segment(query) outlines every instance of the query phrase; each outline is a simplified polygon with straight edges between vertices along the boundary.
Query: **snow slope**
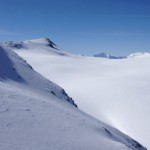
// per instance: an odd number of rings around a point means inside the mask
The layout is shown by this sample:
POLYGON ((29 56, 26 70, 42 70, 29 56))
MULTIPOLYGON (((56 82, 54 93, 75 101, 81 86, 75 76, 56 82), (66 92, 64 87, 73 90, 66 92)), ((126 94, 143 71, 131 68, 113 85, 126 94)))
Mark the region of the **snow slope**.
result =
POLYGON ((149 108, 150 106, 149 98, 150 98, 149 90, 150 84, 150 72, 147 67, 150 65, 149 57, 144 58, 130 59, 111 60, 107 59, 103 59, 91 57, 86 57, 78 56, 47 46, 49 43, 45 43, 45 39, 39 39, 37 40, 30 40, 30 42, 23 42, 23 48, 19 49, 11 46, 11 48, 30 63, 36 70, 46 77, 52 80, 62 86, 73 99, 75 99, 81 109, 95 117, 108 123, 118 128, 127 133, 139 141, 143 143, 148 147, 150 147, 149 143, 150 135, 150 119, 148 115, 150 112, 149 108), (36 46, 35 41, 38 41, 36 46))
POLYGON ((126 135, 122 133, 118 130, 112 127, 89 116, 78 109, 71 98, 66 94, 64 90, 55 84, 43 77, 32 69, 30 65, 26 63, 26 61, 21 58, 15 53, 8 48, 4 46, 0 46, 0 150, 42 150, 40 149, 48 150, 52 149, 53 150, 77 150, 75 149, 81 150, 85 149, 88 150, 95 149, 110 150, 110 149, 114 150, 118 149, 123 150, 127 150, 131 149, 138 150, 145 150, 145 148, 137 142, 126 135))

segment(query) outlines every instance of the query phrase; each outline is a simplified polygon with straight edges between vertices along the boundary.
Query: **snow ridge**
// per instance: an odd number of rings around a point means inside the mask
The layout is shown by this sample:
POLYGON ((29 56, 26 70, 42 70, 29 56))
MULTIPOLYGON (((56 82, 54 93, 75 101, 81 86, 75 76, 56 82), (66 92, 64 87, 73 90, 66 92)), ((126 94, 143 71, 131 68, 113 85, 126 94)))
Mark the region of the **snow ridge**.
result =
POLYGON ((12 80, 16 82, 21 82, 25 84, 27 84, 31 87, 38 90, 43 90, 43 92, 51 93, 60 99, 63 100, 67 101, 77 107, 77 106, 72 99, 72 98, 69 97, 63 89, 54 83, 48 80, 35 71, 33 69, 27 62, 18 56, 18 55, 8 48, 0 46, 0 69, 1 67, 0 75, 0 79, 3 80, 12 80), (42 80, 42 83, 37 81, 42 80))

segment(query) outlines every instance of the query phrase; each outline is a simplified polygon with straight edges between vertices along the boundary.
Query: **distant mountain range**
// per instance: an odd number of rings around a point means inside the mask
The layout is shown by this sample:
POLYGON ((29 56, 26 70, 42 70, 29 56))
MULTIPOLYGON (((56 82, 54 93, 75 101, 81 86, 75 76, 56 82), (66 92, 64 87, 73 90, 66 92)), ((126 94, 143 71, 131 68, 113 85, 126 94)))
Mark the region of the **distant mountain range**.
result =
POLYGON ((139 52, 131 54, 127 56, 115 56, 102 52, 103 53, 95 54, 94 57, 98 57, 110 59, 120 59, 133 58, 141 56, 150 55, 150 53, 144 52, 139 52))
POLYGON ((125 59, 127 57, 125 56, 115 56, 102 52, 103 53, 95 54, 94 57, 98 57, 112 59, 125 59))

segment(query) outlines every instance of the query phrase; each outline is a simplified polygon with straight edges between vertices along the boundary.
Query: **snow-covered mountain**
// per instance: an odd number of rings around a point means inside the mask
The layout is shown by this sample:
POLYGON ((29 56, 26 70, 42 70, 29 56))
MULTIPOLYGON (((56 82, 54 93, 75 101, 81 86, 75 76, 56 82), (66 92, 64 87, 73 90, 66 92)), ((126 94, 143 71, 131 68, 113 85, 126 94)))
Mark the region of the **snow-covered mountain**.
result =
POLYGON ((65 52, 63 51, 55 45, 52 41, 47 38, 41 38, 39 39, 29 40, 21 42, 16 42, 10 41, 3 43, 0 44, 11 49, 16 50, 30 50, 28 51, 32 50, 32 51, 37 53, 41 53, 41 49, 44 55, 45 53, 50 54, 55 55, 53 54, 59 55, 63 55, 68 56, 66 55, 71 55, 71 53, 65 52))
POLYGON ((123 59, 134 58, 138 57, 149 56, 150 54, 150 53, 146 52, 139 52, 131 54, 127 56, 115 56, 102 52, 103 53, 95 54, 94 57, 106 58, 109 59, 123 59))
POLYGON ((37 45, 38 46, 43 45, 53 48, 58 49, 56 45, 50 40, 47 38, 43 38, 34 40, 29 40, 22 42, 17 42, 9 41, 4 43, 2 42, 0 43, 6 45, 12 48, 15 48, 20 49, 26 47, 27 48, 29 48, 25 46, 28 46, 31 44, 26 45, 26 44, 31 42, 32 44, 32 45, 36 46, 37 45))
POLYGON ((109 150, 110 148, 115 150, 118 149, 125 150, 130 149, 141 150, 145 150, 145 148, 137 142, 126 135, 125 135, 118 130, 87 115, 78 109, 77 110, 76 105, 72 99, 66 94, 64 90, 57 85, 52 82, 48 80, 32 69, 30 65, 7 47, 0 46, 0 149, 5 150, 40 150, 42 149, 47 150, 51 149, 56 150, 70 150, 97 149, 109 150))
POLYGON ((109 54, 102 52, 103 53, 95 54, 94 57, 106 58, 111 59, 125 59, 127 57, 125 56, 113 56, 109 54))
MULTIPOLYGON (((16 43, 21 46, 10 46, 16 44, 15 42, 1 44, 4 48, 2 49, 11 49, 17 53, 31 64, 35 70, 39 72, 46 77, 62 86, 77 103, 81 109, 106 122, 124 131, 149 147, 149 128, 150 121, 148 116, 149 112, 149 88, 149 71, 146 69, 150 62, 148 57, 144 62, 143 59, 122 59, 114 61, 110 59, 102 59, 98 58, 77 56, 63 51, 56 47, 49 46, 47 39, 39 39, 16 43)), ((17 87, 13 85, 13 89, 9 81, 5 86, 4 82, 0 85, 4 97, 1 101, 3 104, 7 97, 6 107, 0 107, 2 112, 8 116, 1 119, 3 124, 2 128, 3 134, 9 129, 7 126, 12 121, 10 128, 8 132, 8 136, 0 137, 4 143, 12 143, 7 145, 8 147, 14 145, 14 149, 23 149, 18 145, 24 146, 28 145, 27 149, 54 149, 104 149, 143 149, 140 144, 131 139, 117 130, 101 122, 96 120, 80 111, 75 107, 71 107, 68 103, 66 99, 63 101, 47 88, 41 91, 40 88, 36 89, 37 82, 41 85, 40 79, 38 79, 35 85, 29 80, 29 82, 25 81, 31 85, 29 89, 28 84, 17 83, 17 87), (7 107, 11 108, 11 104, 13 104, 13 108, 9 115, 7 107), (25 131, 21 134, 17 134, 21 129, 25 131), (25 87, 26 90, 22 90, 22 86, 25 87), (27 121, 20 118, 28 118, 27 121), (13 114, 12 119, 10 116, 11 112, 13 114), (26 138, 29 140, 20 140, 26 138), (10 94, 8 97, 6 93, 10 94), (6 87, 6 92, 5 91, 4 87, 6 87), (15 97, 19 94, 18 98, 15 97), (13 99, 14 103, 10 100, 13 99), (24 102, 20 101, 21 98, 24 102), (22 123, 20 124, 20 119, 22 123)), ((26 79, 26 74, 22 73, 21 78, 26 79)), ((34 78, 34 74, 30 73, 30 79, 34 78)), ((16 70, 17 73, 22 71, 16 70)), ((22 65, 26 68, 27 65, 22 65)))
POLYGON ((86 149, 102 149, 106 150, 113 149, 118 149, 124 150, 131 149, 144 150, 145 148, 137 142, 119 131, 85 114, 76 108, 76 105, 72 99, 66 94, 64 90, 52 82, 43 77, 32 69, 32 67, 28 64, 14 52, 5 47, 0 47, 0 149, 5 150, 36 150, 40 150, 42 149, 47 150, 51 149, 55 150, 86 149))

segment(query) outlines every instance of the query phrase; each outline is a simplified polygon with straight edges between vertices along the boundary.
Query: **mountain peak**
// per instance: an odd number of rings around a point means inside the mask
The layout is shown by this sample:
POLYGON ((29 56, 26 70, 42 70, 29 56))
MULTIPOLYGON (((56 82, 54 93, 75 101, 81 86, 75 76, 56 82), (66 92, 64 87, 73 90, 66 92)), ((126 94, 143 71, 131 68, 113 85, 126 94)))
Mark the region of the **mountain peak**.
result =
POLYGON ((9 41, 2 43, 1 44, 5 46, 7 46, 11 48, 18 49, 23 49, 21 48, 29 49, 29 47, 32 48, 30 47, 35 47, 39 48, 43 47, 42 49, 44 49, 44 47, 49 47, 57 50, 60 50, 54 42, 53 42, 48 38, 39 38, 37 39, 28 40, 22 41, 15 41, 17 42, 13 41, 9 41))
POLYGON ((37 39, 36 39, 24 41, 25 43, 28 42, 39 44, 44 44, 53 48, 56 48, 57 47, 55 43, 53 42, 48 38, 39 38, 37 39))

